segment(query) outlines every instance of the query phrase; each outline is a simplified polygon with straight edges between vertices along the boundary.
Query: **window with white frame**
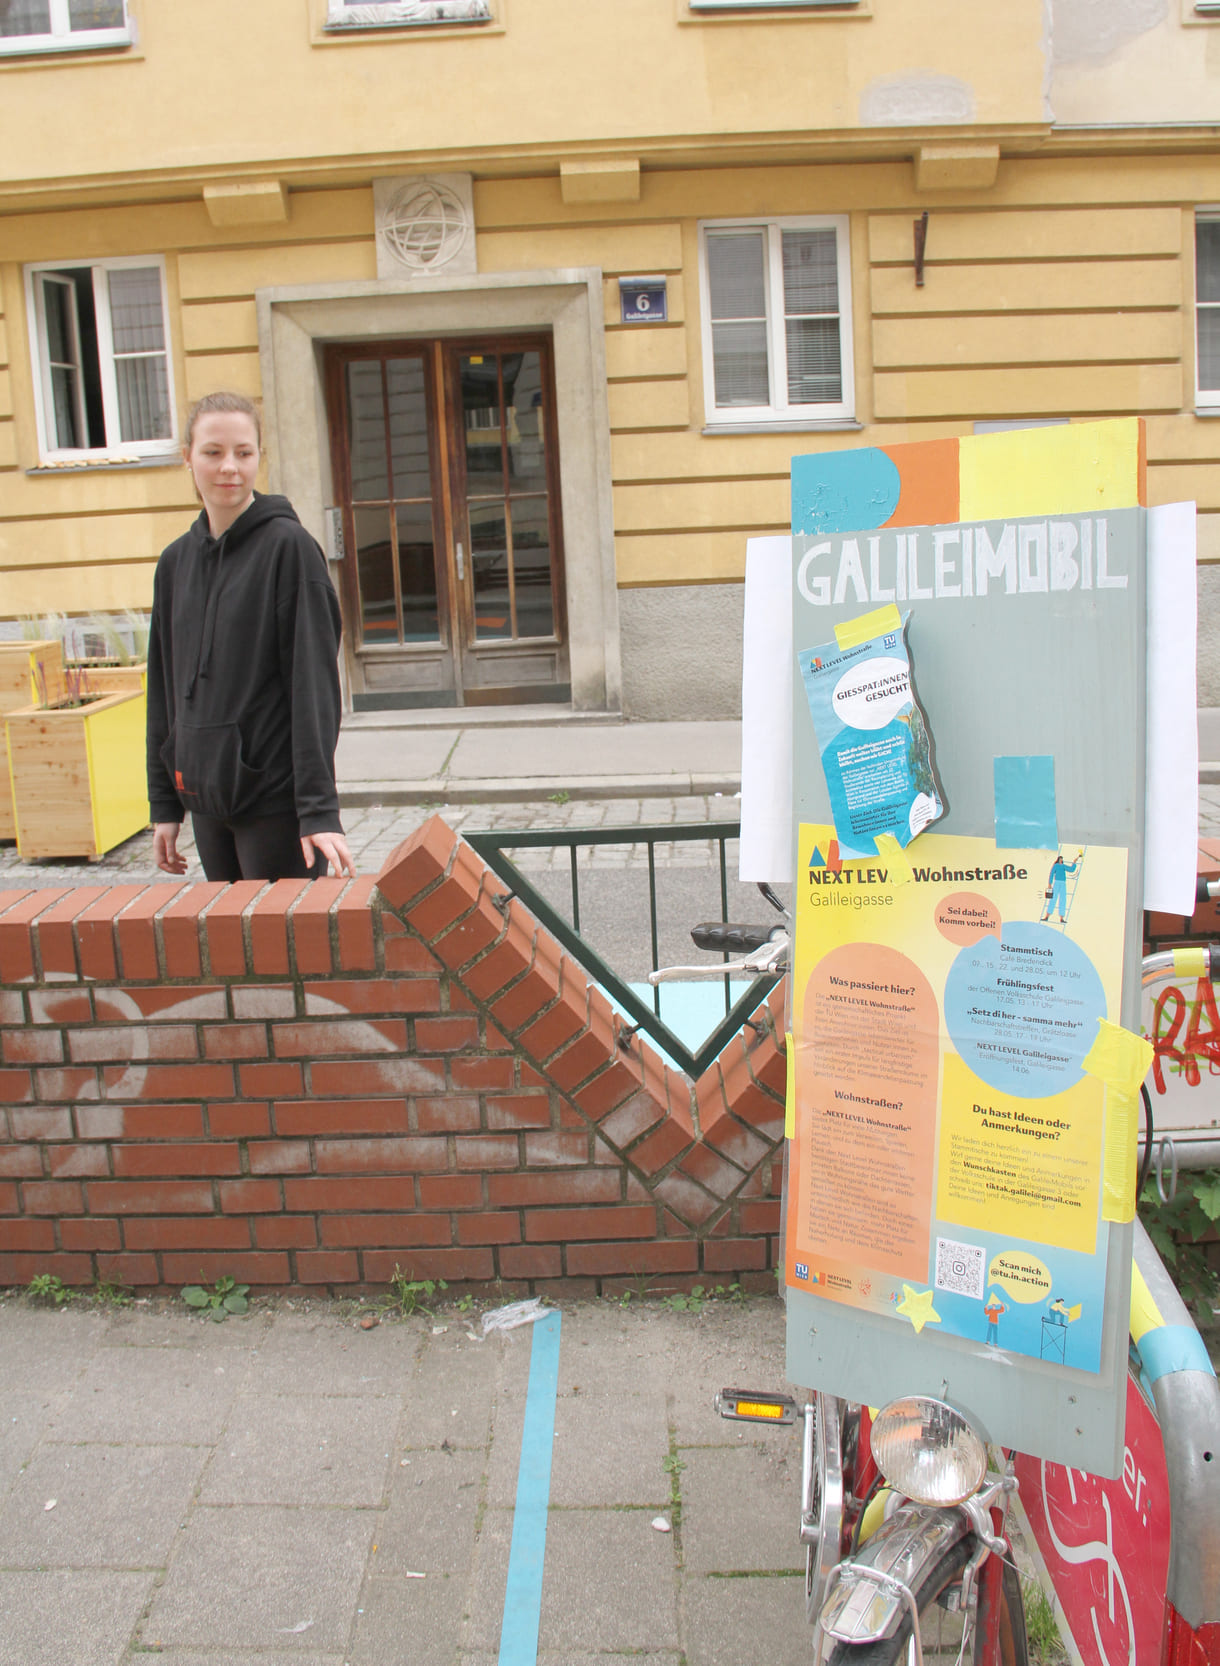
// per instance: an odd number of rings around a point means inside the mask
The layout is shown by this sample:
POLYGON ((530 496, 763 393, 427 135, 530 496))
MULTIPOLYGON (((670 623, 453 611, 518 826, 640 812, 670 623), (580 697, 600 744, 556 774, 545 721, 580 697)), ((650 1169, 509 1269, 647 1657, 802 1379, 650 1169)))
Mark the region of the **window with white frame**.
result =
POLYGON ((854 414, 851 346, 848 223, 845 216, 704 223, 700 228, 702 311, 707 422, 711 425, 851 419, 854 414))
POLYGON ((860 9, 861 0, 687 0, 691 11, 753 10, 768 9, 790 10, 795 9, 852 11, 860 9))
POLYGON ((28 52, 77 50, 130 45, 131 39, 124 0, 0 0, 0 55, 28 52))
POLYGON ((361 29, 490 21, 492 16, 489 0, 370 0, 327 0, 327 30, 361 29))
POLYGON ((137 455, 164 453, 173 439, 173 405, 163 264, 158 258, 142 257, 89 263, 58 263, 27 268, 41 450, 44 457, 122 452, 137 455))
POLYGON ((1198 214, 1196 221, 1196 301, 1197 347, 1196 357, 1197 405, 1201 408, 1220 408, 1220 209, 1206 214, 1198 214))

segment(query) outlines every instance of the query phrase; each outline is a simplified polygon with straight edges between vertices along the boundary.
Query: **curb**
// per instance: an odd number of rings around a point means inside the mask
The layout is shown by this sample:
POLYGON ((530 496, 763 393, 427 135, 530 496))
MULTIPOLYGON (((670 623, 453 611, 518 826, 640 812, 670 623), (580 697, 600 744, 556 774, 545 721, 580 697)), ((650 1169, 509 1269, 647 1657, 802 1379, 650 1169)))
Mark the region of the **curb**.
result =
POLYGON ((497 778, 458 780, 435 778, 424 781, 352 781, 339 783, 340 807, 366 808, 378 805, 431 805, 545 801, 564 793, 564 802, 583 799, 620 799, 734 796, 741 792, 740 775, 667 774, 630 777, 497 778))

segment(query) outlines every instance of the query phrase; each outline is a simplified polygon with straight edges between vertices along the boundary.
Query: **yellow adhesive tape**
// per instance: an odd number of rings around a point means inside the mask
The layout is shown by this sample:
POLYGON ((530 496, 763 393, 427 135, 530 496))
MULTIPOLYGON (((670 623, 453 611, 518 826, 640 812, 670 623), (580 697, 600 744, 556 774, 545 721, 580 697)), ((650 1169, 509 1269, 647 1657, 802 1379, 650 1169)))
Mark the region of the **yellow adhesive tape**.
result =
POLYGON ((795 1083, 796 1074, 795 1067, 795 1049, 792 1032, 785 1034, 786 1058, 785 1139, 792 1140, 795 1136, 796 1094, 795 1083))
POLYGON ((835 637, 838 648, 843 651, 884 633, 901 630, 901 616, 896 604, 889 605, 835 627, 835 637))
POLYGON ((913 882, 914 878, 913 871, 903 849, 893 834, 881 833, 875 836, 878 853, 886 862, 889 882, 895 885, 901 885, 913 882))
POLYGON ((1206 946, 1193 945, 1174 948, 1172 955, 1172 966, 1175 977, 1185 979, 1207 978, 1210 973, 1209 954, 1206 946))
POLYGON ((1103 1160, 1102 1219, 1124 1223, 1134 1217, 1136 1206, 1136 1163, 1139 1121, 1139 1088, 1154 1057, 1154 1049, 1145 1039, 1103 1018, 1099 1020, 1098 1035, 1083 1062, 1083 1070, 1106 1083, 1105 1147, 1103 1160))
POLYGON ((1139 1267, 1133 1263, 1130 1305, 1130 1337, 1137 1345, 1146 1334, 1163 1326, 1164 1320, 1158 1309, 1139 1267))
POLYGON ((1127 1095, 1135 1095, 1153 1061, 1154 1050, 1148 1040, 1101 1017, 1098 1022, 1098 1033, 1081 1066, 1086 1072, 1102 1080, 1107 1086, 1127 1095))
POLYGON ((1102 1218, 1106 1221, 1121 1223, 1133 1220, 1136 1210, 1137 1152, 1140 1101, 1138 1097, 1109 1086, 1106 1096, 1105 1143, 1102 1180, 1102 1218))

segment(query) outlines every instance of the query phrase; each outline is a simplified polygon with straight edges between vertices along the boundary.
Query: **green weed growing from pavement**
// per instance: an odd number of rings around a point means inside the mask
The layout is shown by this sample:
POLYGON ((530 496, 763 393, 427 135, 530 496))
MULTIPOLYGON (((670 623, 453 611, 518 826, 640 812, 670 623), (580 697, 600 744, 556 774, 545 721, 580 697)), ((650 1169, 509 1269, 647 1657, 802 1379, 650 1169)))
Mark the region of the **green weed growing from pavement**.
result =
POLYGON ((200 1285, 184 1287, 181 1298, 190 1307, 197 1310, 207 1310, 214 1321, 221 1322, 232 1314, 245 1314, 248 1309, 249 1284, 238 1283, 231 1277, 221 1276, 210 1290, 200 1285))
POLYGON ((708 1302, 723 1300, 740 1301, 744 1300, 744 1293, 739 1283, 736 1282, 728 1286, 718 1285, 710 1289, 701 1285, 696 1285, 687 1293, 678 1293, 664 1299, 664 1305, 676 1312, 701 1312, 708 1302))
POLYGON ((382 1300, 382 1305, 392 1309, 401 1317, 409 1317, 418 1314, 428 1314, 431 1310, 429 1304, 436 1293, 447 1288, 446 1280, 440 1279, 414 1280, 408 1271, 403 1269, 396 1262, 390 1281, 390 1291, 382 1300))
POLYGON ((65 1286, 58 1275, 47 1273, 34 1275, 28 1284, 26 1293, 31 1300, 47 1303, 52 1303, 59 1308, 75 1299, 75 1292, 65 1286))
POLYGON ((1036 1580, 1027 1578, 1022 1581, 1023 1602, 1030 1657, 1041 1666, 1051 1666, 1065 1657, 1066 1653, 1055 1617, 1055 1604, 1036 1580))
POLYGON ((130 1289, 116 1282, 98 1279, 90 1294, 92 1301, 99 1306, 110 1307, 125 1307, 133 1301, 133 1294, 130 1289))

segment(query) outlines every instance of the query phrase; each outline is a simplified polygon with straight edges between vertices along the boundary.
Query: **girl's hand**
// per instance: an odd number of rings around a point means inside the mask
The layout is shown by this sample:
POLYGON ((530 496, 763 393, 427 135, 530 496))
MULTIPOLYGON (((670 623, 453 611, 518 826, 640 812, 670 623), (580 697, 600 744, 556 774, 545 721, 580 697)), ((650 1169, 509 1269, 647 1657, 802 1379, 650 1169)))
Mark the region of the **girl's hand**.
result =
POLYGON ((340 876, 355 877, 356 871, 354 861, 342 833, 320 832, 310 836, 301 836, 301 847, 307 865, 312 868, 318 855, 325 857, 333 871, 340 876))
POLYGON ((185 874, 187 867, 186 858, 177 851, 177 843, 180 824, 176 822, 163 822, 154 825, 154 837, 153 854, 156 865, 160 870, 177 875, 185 874))

